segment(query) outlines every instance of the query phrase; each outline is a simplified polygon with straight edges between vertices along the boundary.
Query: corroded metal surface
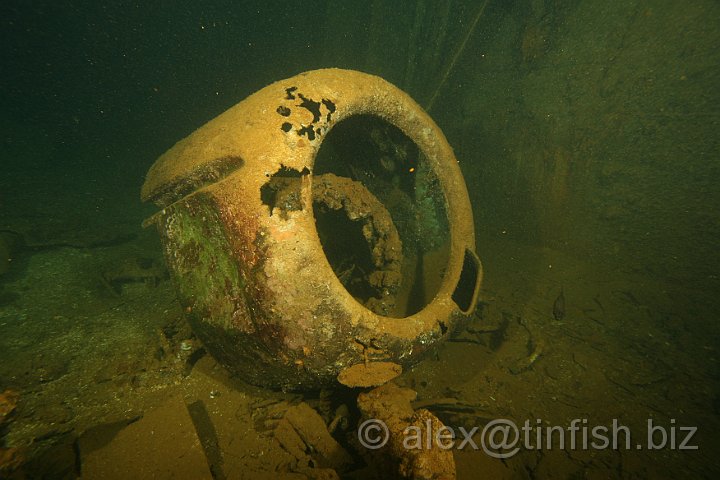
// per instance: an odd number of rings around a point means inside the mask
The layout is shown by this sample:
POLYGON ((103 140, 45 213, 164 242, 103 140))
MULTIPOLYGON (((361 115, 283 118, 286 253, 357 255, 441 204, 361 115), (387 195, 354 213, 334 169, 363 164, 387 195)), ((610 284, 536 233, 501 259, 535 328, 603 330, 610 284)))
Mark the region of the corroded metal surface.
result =
MULTIPOLYGON (((449 144, 428 115, 404 93, 378 77, 352 71, 329 69, 309 72, 267 86, 205 125, 161 156, 150 170, 142 189, 142 199, 154 201, 161 209, 151 220, 157 225, 180 300, 196 334, 219 361, 252 383, 281 388, 309 388, 331 384, 346 367, 369 361, 391 361, 406 366, 415 362, 435 343, 449 335, 474 308, 482 272, 475 253, 473 222, 465 185, 449 144), (337 123, 357 115, 375 115, 401 130, 420 149, 427 172, 436 177, 447 218, 449 245, 438 289, 423 308, 411 315, 385 315, 381 307, 362 301, 349 293, 327 259, 316 226, 314 189, 325 192, 325 203, 333 203, 333 186, 314 174, 316 156, 324 139, 337 123), (271 184, 287 177, 294 186, 290 197, 271 184)), ((381 226, 382 214, 369 214, 368 243, 378 246, 374 261, 375 274, 367 273, 380 291, 394 294, 393 262, 403 262, 399 251, 393 259, 392 228, 381 226), (376 238, 379 231, 386 232, 387 238, 376 238)), ((343 207, 351 222, 363 210, 357 204, 343 207)), ((348 192, 354 188, 348 182, 341 190, 348 192)), ((381 292, 372 298, 383 301, 381 292)), ((381 211, 372 205, 368 211, 381 211)))

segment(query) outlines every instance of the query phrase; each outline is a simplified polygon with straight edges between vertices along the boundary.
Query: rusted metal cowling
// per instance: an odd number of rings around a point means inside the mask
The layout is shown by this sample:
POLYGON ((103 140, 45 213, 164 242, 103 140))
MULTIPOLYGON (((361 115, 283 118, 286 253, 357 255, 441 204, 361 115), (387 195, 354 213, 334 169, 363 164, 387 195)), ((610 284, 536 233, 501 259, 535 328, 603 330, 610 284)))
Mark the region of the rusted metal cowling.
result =
POLYGON ((434 121, 406 94, 381 78, 354 71, 326 69, 307 72, 269 85, 233 107, 176 144, 152 165, 142 189, 142 199, 153 201, 162 209, 145 223, 156 223, 180 301, 196 334, 218 361, 251 383, 275 388, 304 389, 333 384, 340 373, 358 363, 381 361, 406 366, 417 362, 423 353, 449 335, 475 308, 482 272, 475 250, 472 214, 464 181, 450 146, 434 121))

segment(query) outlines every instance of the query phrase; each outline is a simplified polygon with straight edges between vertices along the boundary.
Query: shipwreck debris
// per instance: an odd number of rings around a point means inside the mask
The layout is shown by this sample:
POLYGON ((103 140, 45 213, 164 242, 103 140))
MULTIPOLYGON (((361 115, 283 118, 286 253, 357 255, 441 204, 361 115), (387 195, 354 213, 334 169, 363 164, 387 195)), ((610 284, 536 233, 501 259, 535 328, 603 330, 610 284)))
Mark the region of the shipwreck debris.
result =
POLYGON ((341 371, 366 361, 367 353, 356 344, 378 345, 384 360, 402 366, 414 365, 436 344, 446 339, 474 312, 483 270, 475 251, 473 216, 463 177, 451 148, 437 125, 409 96, 379 77, 349 70, 326 69, 307 72, 267 86, 203 126, 162 155, 149 170, 141 194, 142 200, 155 202, 161 210, 144 223, 158 228, 166 262, 188 321, 208 352, 228 369, 253 384, 288 390, 312 389, 335 385, 341 371))
POLYGON ((559 296, 554 300, 552 311, 554 319, 558 321, 562 320, 565 316, 565 301, 564 290, 562 287, 559 296))
POLYGON ((287 408, 284 415, 278 422, 273 431, 274 438, 282 447, 296 459, 295 471, 306 473, 312 469, 324 469, 331 470, 333 474, 345 471, 353 464, 353 460, 349 453, 333 438, 320 415, 305 402, 287 408))
POLYGON ((372 387, 382 385, 399 376, 402 372, 402 367, 398 364, 390 362, 370 362, 368 363, 360 363, 347 368, 338 374, 338 382, 344 385, 352 388, 357 387, 372 387))
POLYGON ((416 391, 400 387, 393 383, 388 383, 366 393, 361 393, 358 397, 358 406, 365 422, 382 422, 385 428, 386 444, 378 449, 365 449, 364 453, 377 463, 385 464, 394 469, 401 477, 422 480, 452 480, 456 478, 456 470, 452 450, 445 444, 440 443, 449 439, 436 434, 444 429, 443 423, 427 409, 413 410, 412 403, 417 397, 416 391), (413 443, 412 439, 408 440, 415 433, 420 443, 413 443))

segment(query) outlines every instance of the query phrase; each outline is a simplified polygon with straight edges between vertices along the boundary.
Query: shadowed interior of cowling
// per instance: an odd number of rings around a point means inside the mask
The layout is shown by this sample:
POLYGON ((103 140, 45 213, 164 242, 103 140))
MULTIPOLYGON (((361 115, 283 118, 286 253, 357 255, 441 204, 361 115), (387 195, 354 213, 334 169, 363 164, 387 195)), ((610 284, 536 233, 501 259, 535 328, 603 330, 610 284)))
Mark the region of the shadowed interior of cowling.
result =
POLYGON ((380 292, 379 297, 374 294, 373 281, 377 282, 376 268, 383 269, 382 260, 372 262, 379 252, 368 252, 369 239, 378 234, 370 225, 358 226, 358 219, 352 219, 322 202, 314 202, 314 212, 319 235, 325 252, 335 273, 353 296, 379 313, 395 317, 409 316, 423 309, 436 295, 441 284, 449 256, 450 231, 445 196, 440 183, 423 152, 400 129, 377 116, 369 115, 356 115, 339 122, 325 138, 316 158, 314 173, 318 177, 329 173, 348 179, 369 197, 374 197, 386 214, 377 215, 389 219, 399 234, 399 244, 384 244, 384 249, 401 249, 392 256, 401 258, 400 278, 394 292, 380 292), (395 298, 393 307, 382 306, 382 298, 392 293, 395 298))

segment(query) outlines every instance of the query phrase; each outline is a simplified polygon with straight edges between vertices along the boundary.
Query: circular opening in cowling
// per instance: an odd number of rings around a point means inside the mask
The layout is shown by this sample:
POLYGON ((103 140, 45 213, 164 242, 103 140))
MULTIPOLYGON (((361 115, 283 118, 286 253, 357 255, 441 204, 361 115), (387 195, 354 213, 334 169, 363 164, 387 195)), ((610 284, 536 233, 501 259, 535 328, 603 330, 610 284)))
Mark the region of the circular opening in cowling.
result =
POLYGON ((336 276, 355 299, 379 315, 402 318, 419 312, 432 301, 439 289, 446 271, 450 252, 450 232, 445 195, 438 179, 421 149, 397 127, 374 115, 356 115, 339 122, 326 136, 316 157, 313 175, 313 208, 318 234, 325 254, 336 276))

